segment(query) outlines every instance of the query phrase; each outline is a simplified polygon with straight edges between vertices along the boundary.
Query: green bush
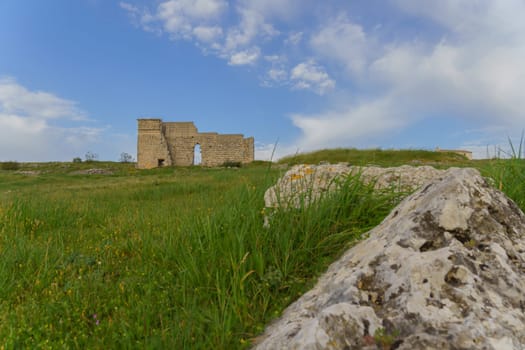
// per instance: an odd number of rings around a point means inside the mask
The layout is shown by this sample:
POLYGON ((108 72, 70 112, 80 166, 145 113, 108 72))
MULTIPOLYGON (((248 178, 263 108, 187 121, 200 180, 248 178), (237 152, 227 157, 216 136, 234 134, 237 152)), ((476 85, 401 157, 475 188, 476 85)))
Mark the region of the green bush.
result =
POLYGON ((20 165, 18 162, 14 161, 10 161, 6 162, 2 162, 1 165, 1 169, 4 170, 16 170, 20 169, 20 165))
POLYGON ((98 160, 98 154, 94 153, 90 151, 88 151, 85 156, 85 161, 88 162, 94 162, 98 160))
POLYGON ((122 152, 119 159, 119 162, 126 163, 134 162, 133 161, 133 157, 129 154, 125 152, 122 152))

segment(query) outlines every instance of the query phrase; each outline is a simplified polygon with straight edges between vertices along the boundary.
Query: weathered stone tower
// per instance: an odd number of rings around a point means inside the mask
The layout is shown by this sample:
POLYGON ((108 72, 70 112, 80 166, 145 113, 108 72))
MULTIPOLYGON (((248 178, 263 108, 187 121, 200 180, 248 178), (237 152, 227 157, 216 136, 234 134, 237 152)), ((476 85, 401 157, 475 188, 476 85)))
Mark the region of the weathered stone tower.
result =
POLYGON ((174 165, 185 166, 193 165, 196 145, 200 145, 202 161, 201 166, 219 166, 227 162, 239 162, 244 164, 254 161, 254 137, 245 138, 242 134, 199 133, 193 122, 164 122, 160 119, 138 119, 137 163, 137 167, 143 169, 174 165))

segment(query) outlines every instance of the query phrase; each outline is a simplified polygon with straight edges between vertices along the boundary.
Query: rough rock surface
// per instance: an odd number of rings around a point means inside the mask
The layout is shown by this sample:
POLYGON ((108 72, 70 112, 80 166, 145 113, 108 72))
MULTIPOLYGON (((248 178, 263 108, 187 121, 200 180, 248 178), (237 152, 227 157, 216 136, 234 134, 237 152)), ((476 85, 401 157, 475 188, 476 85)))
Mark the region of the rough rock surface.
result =
POLYGON ((108 169, 94 168, 90 168, 92 169, 81 170, 73 172, 71 173, 77 175, 78 174, 95 175, 112 175, 113 173, 113 171, 108 169))
POLYGON ((22 175, 29 176, 33 176, 40 175, 40 172, 38 171, 18 171, 15 173, 22 175))
POLYGON ((267 328, 266 332, 258 340, 256 349, 495 349, 525 349, 525 216, 515 204, 503 194, 487 184, 476 169, 455 169, 447 170, 440 178, 431 182, 402 201, 379 226, 369 232, 369 237, 345 253, 319 280, 315 287, 286 309, 281 318, 267 328))
POLYGON ((309 203, 318 199, 324 194, 336 189, 338 180, 347 176, 359 175, 366 184, 375 181, 374 185, 376 189, 381 189, 393 187, 402 191, 413 191, 427 182, 440 176, 444 172, 429 166, 416 167, 407 165, 391 168, 383 168, 375 166, 367 167, 349 166, 346 162, 337 164, 307 165, 295 165, 273 186, 265 192, 265 206, 269 208, 282 207, 298 207, 305 203, 309 203))

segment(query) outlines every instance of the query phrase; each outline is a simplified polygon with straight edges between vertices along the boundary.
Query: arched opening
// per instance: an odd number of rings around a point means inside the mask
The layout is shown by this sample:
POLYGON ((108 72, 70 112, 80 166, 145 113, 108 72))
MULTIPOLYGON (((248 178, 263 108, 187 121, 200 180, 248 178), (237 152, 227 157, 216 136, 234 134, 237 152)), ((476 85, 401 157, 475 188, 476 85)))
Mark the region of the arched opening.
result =
POLYGON ((200 144, 196 144, 194 148, 194 154, 193 165, 200 165, 202 160, 201 149, 201 148, 200 144))

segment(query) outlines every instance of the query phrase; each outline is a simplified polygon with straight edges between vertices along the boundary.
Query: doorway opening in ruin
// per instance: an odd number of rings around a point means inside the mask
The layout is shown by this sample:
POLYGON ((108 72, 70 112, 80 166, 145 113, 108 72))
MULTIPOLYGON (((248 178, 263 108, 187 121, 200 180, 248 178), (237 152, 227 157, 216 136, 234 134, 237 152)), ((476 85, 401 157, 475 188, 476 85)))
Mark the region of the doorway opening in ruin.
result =
POLYGON ((193 165, 201 165, 202 159, 201 151, 201 147, 200 144, 196 144, 194 147, 194 156, 193 165))
POLYGON ((163 159, 158 159, 158 167, 163 167, 164 165, 165 160, 163 159))

